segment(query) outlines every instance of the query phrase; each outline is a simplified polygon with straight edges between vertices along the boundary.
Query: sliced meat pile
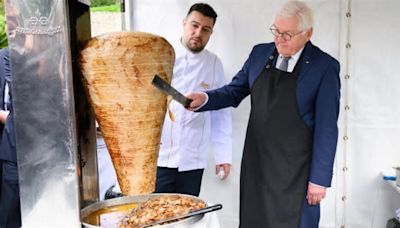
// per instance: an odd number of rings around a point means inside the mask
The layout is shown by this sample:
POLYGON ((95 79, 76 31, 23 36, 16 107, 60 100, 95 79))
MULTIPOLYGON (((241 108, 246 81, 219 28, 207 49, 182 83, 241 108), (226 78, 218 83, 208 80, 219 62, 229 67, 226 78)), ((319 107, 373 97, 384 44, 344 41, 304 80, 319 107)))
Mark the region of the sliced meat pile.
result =
POLYGON ((135 209, 120 222, 119 228, 133 228, 140 227, 159 221, 177 216, 186 214, 191 211, 201 209, 206 207, 206 204, 202 201, 198 199, 193 198, 180 195, 169 195, 167 196, 157 196, 148 200, 135 209))

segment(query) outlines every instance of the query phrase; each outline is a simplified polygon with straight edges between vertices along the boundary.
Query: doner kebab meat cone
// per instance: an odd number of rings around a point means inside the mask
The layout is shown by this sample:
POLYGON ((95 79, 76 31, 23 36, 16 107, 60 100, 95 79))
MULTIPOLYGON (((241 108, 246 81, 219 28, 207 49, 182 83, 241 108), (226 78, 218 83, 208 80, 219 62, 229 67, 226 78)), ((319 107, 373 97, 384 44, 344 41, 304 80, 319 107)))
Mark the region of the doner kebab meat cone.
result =
POLYGON ((167 100, 166 96, 153 87, 151 83, 155 73, 170 83, 175 58, 172 46, 162 37, 148 33, 134 32, 117 32, 94 37, 86 44, 81 52, 80 62, 83 79, 89 98, 114 165, 121 190, 124 195, 138 195, 152 193, 155 187, 157 160, 162 126, 166 111, 167 100))

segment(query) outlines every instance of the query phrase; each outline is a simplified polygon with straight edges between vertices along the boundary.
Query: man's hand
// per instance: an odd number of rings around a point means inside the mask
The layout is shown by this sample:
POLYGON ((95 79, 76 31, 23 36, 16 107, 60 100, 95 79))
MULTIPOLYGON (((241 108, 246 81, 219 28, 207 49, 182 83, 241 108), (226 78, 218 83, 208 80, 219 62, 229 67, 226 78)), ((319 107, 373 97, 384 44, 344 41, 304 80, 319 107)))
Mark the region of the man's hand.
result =
POLYGON ((9 111, 0 110, 0 122, 4 124, 6 121, 9 114, 9 111))
POLYGON ((197 110, 196 109, 204 104, 207 98, 205 94, 202 92, 194 92, 196 93, 191 93, 187 95, 186 96, 191 99, 192 99, 192 103, 191 101, 189 108, 188 106, 188 110, 193 111, 197 110))
POLYGON ((224 176, 220 177, 222 181, 223 180, 226 179, 228 176, 230 172, 231 164, 227 163, 223 163, 225 164, 220 164, 216 165, 216 175, 219 175, 220 170, 222 169, 224 172, 224 176))
POLYGON ((322 186, 318 186, 311 183, 308 183, 307 196, 308 204, 311 205, 315 205, 319 204, 322 199, 325 198, 326 194, 326 188, 322 186))

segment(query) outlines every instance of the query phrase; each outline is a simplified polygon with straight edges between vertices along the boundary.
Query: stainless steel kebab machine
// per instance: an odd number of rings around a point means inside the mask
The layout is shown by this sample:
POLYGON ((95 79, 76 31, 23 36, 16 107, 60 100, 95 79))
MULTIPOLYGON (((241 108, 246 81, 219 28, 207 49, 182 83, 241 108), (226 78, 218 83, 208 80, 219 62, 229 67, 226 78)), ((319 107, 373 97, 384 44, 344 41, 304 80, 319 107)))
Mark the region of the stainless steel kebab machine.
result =
POLYGON ((89 0, 5 0, 5 6, 12 72, 16 138, 21 202, 22 227, 81 227, 80 209, 98 200, 98 184, 94 116, 84 95, 76 59, 80 46, 91 37, 89 6, 89 0))

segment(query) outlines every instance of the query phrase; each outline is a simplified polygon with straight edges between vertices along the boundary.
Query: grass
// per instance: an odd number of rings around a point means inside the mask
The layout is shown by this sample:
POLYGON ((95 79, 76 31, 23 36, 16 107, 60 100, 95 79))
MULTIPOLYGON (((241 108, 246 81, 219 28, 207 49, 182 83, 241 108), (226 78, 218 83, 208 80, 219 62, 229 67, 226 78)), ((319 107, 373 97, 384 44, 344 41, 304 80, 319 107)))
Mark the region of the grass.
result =
POLYGON ((92 12, 120 12, 120 6, 119 4, 115 4, 113 5, 105 6, 91 7, 90 10, 92 12))

